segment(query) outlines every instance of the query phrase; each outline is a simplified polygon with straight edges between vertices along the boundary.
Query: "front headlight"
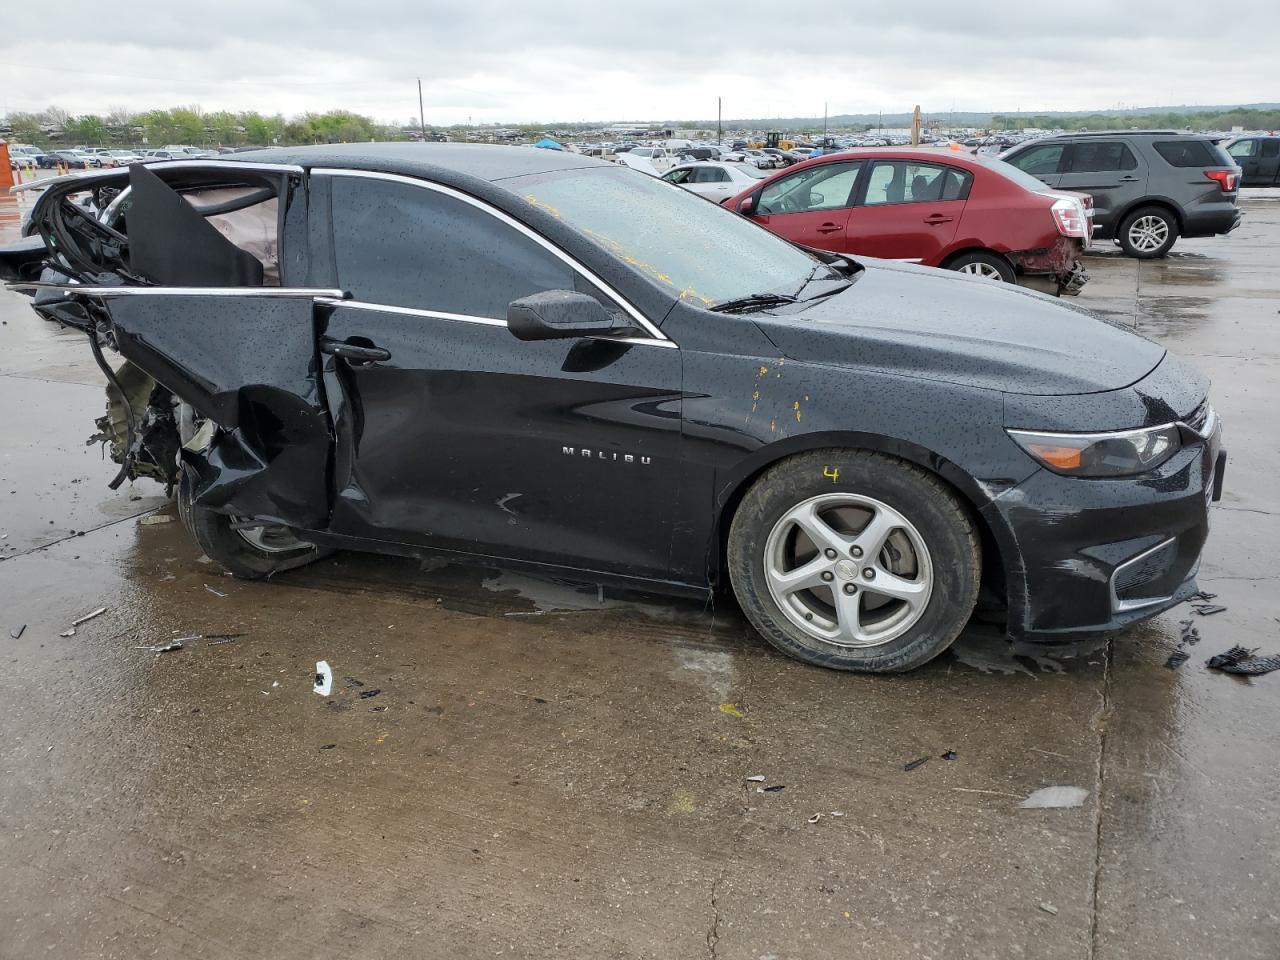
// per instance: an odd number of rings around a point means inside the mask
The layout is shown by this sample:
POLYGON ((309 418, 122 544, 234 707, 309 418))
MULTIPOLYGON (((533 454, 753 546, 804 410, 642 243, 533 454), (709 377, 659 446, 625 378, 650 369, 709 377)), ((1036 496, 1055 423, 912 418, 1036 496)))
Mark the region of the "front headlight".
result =
POLYGON ((1069 476, 1101 478, 1129 476, 1144 473, 1160 465, 1180 449, 1182 444, 1180 428, 1174 423, 1161 426, 1127 431, 1081 434, 1046 433, 1018 430, 1007 430, 1013 440, 1035 460, 1052 471, 1069 476))

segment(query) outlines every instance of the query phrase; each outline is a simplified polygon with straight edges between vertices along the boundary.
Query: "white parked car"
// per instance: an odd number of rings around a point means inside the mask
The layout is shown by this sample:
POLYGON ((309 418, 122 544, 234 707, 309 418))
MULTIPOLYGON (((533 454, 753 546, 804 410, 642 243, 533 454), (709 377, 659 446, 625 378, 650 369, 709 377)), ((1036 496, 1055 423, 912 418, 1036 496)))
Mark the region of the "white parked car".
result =
POLYGON ((661 176, 677 163, 677 158, 674 152, 664 147, 637 147, 627 152, 616 155, 618 162, 653 176, 661 176))
POLYGON ((719 202, 735 195, 767 176, 759 167, 742 163, 707 161, 697 161, 676 166, 662 176, 663 180, 680 186, 692 192, 719 202))
POLYGON ((745 163, 760 169, 774 169, 773 160, 768 155, 744 150, 739 150, 724 155, 721 159, 727 162, 745 163))

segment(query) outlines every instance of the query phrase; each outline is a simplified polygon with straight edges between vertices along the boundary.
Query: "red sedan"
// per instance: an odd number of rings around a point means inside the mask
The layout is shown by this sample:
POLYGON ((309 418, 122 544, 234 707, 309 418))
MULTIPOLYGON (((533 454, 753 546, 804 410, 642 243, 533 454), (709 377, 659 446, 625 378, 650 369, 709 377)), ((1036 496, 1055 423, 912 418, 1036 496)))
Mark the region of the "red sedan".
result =
POLYGON ((1092 199, 1084 195, 1052 190, 1033 177, 1000 160, 929 149, 874 149, 848 151, 816 158, 778 172, 723 203, 794 243, 829 251, 919 263, 1011 282, 1033 277, 1041 282, 1032 283, 1059 293, 1076 294, 1088 278, 1080 259, 1092 232, 1092 199))

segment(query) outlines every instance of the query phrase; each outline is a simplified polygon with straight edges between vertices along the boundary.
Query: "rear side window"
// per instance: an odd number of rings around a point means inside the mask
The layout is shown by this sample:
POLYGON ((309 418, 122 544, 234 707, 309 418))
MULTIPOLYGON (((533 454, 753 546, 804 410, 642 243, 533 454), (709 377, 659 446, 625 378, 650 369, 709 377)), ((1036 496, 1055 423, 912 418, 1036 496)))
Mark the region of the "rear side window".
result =
POLYGON ((1233 157, 1240 158, 1246 158, 1256 156, 1259 140, 1242 140, 1231 145, 1228 149, 1228 154, 1233 157))
POLYGON ((962 199, 961 193, 967 196, 967 184, 963 182, 966 176, 950 167, 900 161, 875 161, 868 182, 864 204, 871 205, 939 201, 945 199, 962 199))
POLYGON ((1206 142, 1194 139, 1154 142, 1154 148, 1170 165, 1177 167, 1208 167, 1222 165, 1221 159, 1215 155, 1206 142))
POLYGON ((1261 158, 1274 158, 1280 155, 1280 140, 1267 140, 1262 142, 1260 154, 1261 158))
POLYGON ((1048 144, 1028 149, 1022 153, 1007 159, 1010 164, 1027 173, 1038 176, 1057 174, 1065 147, 1061 144, 1048 144))
POLYGON ((1067 171, 1073 173, 1124 171, 1136 169, 1138 165, 1136 157, 1123 142, 1079 142, 1073 145, 1067 171))
POLYGON ((598 294, 563 261, 525 235, 471 205, 436 191, 398 182, 339 176, 331 178, 333 247, 339 285, 359 301, 499 319, 505 319, 509 302, 534 293, 559 289, 598 294))

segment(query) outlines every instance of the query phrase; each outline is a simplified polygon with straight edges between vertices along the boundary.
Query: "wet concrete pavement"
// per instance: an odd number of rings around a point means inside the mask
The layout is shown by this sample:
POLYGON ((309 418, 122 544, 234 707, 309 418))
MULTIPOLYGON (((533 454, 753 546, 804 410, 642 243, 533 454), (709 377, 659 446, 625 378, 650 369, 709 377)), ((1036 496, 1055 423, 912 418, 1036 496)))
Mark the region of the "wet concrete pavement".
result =
POLYGON ((103 396, 82 337, 48 329, 15 294, 0 294, 0 397, 6 415, 0 461, 0 805, 0 957, 348 957, 955 958, 1275 958, 1280 940, 1280 771, 1280 674, 1245 682, 1205 671, 1203 659, 1238 642, 1280 653, 1275 500, 1280 457, 1274 406, 1280 394, 1280 202, 1247 200, 1245 226, 1228 238, 1180 243, 1167 261, 1142 264, 1105 254, 1089 261, 1093 280, 1080 298, 1189 357, 1211 376, 1232 457, 1200 579, 1229 611, 1197 620, 1203 639, 1180 671, 1165 669, 1185 606, 1070 662, 1012 657, 1000 639, 975 628, 941 659, 905 677, 870 678, 822 672, 782 658, 748 632, 736 608, 616 595, 489 570, 344 554, 265 583, 236 582, 202 559, 177 522, 140 525, 141 515, 173 513, 153 484, 107 491, 114 468, 85 443, 103 396), (1077 809, 1020 810, 1020 799, 1049 784, 1089 790, 1077 809), (334 666, 333 694, 312 693, 313 665, 322 658, 334 666), (103 605, 108 612, 61 637, 72 620, 103 605), (148 648, 192 635, 176 653, 148 648))

